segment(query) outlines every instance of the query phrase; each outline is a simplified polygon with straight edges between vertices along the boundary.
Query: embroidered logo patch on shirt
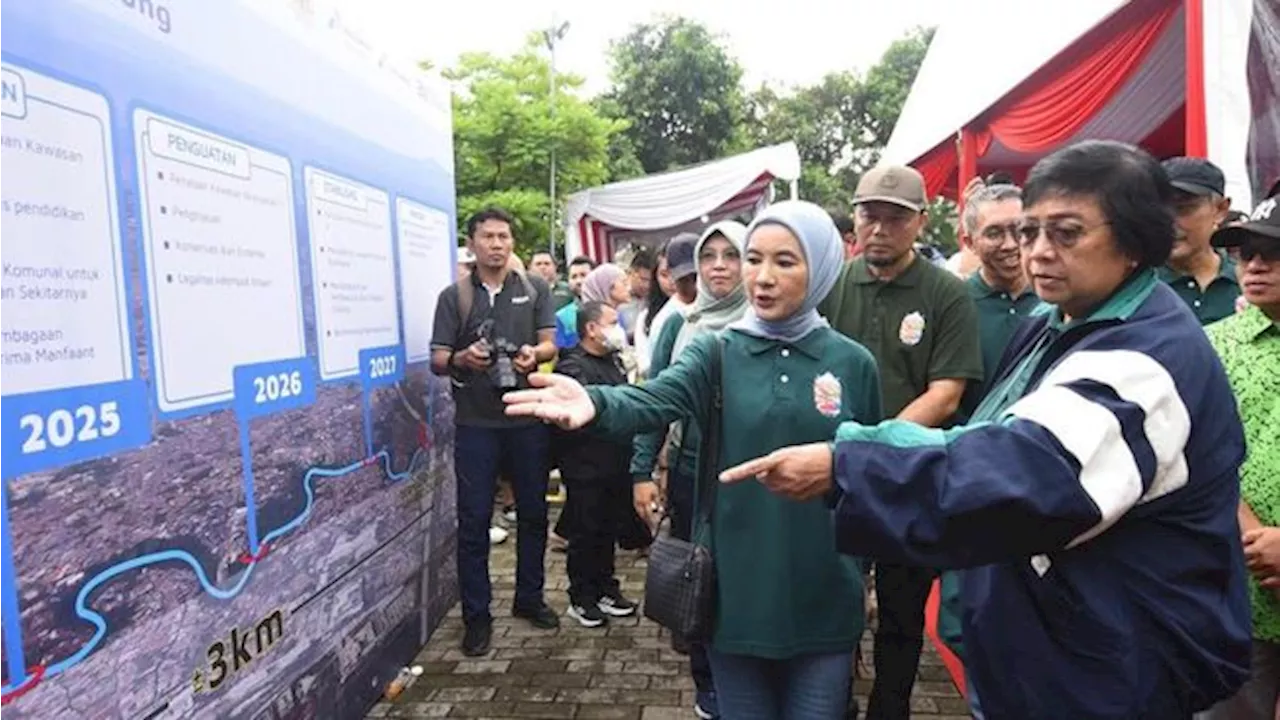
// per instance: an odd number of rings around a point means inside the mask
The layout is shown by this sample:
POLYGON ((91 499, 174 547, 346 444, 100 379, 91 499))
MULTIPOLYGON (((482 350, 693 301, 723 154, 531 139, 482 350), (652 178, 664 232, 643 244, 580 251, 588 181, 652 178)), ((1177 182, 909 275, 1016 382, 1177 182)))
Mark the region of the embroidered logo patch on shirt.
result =
POLYGON ((926 325, 925 319, 921 313, 917 311, 909 314, 904 317, 901 322, 898 335, 901 342, 906 345, 911 346, 915 346, 921 341, 926 325))
POLYGON ((842 388, 840 380, 831 373, 827 372, 816 377, 813 384, 814 404, 819 413, 827 417, 835 417, 840 413, 842 405, 842 388))

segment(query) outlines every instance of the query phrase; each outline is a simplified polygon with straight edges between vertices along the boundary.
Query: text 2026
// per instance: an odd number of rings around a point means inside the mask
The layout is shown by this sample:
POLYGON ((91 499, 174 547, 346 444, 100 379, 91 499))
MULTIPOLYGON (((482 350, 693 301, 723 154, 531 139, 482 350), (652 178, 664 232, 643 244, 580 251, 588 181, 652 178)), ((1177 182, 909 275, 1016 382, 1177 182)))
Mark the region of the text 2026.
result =
POLYGON ((257 377, 253 379, 255 391, 255 402, 259 404, 297 396, 301 394, 303 386, 300 370, 273 374, 265 377, 257 377))

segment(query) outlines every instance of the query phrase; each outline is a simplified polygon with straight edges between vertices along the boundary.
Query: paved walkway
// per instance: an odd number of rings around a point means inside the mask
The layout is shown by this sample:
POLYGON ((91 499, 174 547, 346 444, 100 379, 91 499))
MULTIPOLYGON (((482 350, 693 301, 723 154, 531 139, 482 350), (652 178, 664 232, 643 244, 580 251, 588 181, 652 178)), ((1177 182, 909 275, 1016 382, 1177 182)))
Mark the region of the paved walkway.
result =
MULTIPOLYGON (((561 629, 543 632, 509 616, 514 589, 514 536, 493 552, 490 565, 495 578, 493 651, 485 658, 465 658, 458 649, 463 630, 457 606, 449 613, 416 660, 426 671, 396 702, 375 705, 369 717, 424 718, 542 718, 551 719, 684 720, 693 717, 693 687, 685 657, 672 652, 668 635, 652 622, 639 617, 613 621, 607 629, 585 629, 563 616, 561 629)), ((926 650, 912 703, 913 717, 934 720, 968 720, 967 708, 949 680, 945 669, 926 641, 926 650)), ((564 554, 548 552, 547 601, 562 614, 567 604, 564 554)), ((618 575, 629 598, 640 599, 646 565, 632 553, 618 552, 618 575)), ((864 678, 856 686, 863 708, 870 685, 864 678)))

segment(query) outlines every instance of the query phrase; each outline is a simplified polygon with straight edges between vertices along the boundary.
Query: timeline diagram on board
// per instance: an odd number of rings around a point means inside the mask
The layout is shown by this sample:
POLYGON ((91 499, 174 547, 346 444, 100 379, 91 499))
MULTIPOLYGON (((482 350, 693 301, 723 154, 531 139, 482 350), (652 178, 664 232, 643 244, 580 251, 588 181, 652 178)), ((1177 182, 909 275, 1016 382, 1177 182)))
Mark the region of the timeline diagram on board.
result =
POLYGON ((369 652, 332 642, 373 611, 385 632, 426 600, 423 567, 439 485, 452 475, 447 387, 429 379, 430 308, 453 266, 450 213, 299 155, 166 109, 161 101, 123 103, 76 79, 33 69, 6 56, 3 68, 3 479, 3 687, 5 710, 16 717, 191 714, 220 702, 248 708, 313 668, 339 684, 364 671, 369 652))

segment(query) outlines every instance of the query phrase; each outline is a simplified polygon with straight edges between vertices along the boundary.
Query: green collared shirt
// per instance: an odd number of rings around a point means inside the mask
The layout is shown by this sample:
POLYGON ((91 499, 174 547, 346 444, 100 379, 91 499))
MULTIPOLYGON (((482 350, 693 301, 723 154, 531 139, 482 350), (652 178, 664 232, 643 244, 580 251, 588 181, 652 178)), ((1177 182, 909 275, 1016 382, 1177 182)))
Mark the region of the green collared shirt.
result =
POLYGON ((984 383, 989 385, 994 375, 1000 359, 1014 332, 1024 319, 1043 304, 1029 287, 1015 297, 1007 291, 993 288, 983 279, 980 271, 972 274, 966 283, 966 289, 977 307, 980 340, 984 371, 984 383))
POLYGON ((553 309, 557 311, 564 307, 573 303, 576 299, 569 287, 568 283, 562 280, 558 280, 552 289, 553 309))
MULTIPOLYGON (((1248 307, 1243 311, 1206 328, 1209 339, 1219 354, 1236 396, 1249 454, 1240 469, 1241 497, 1265 526, 1280 527, 1280 328, 1257 307, 1248 307)), ((1280 642, 1280 599, 1251 580, 1250 586, 1255 637, 1272 642, 1280 642)))
POLYGON ((1237 299, 1241 294, 1236 275, 1234 263, 1224 251, 1215 251, 1220 259, 1219 272, 1202 291, 1194 276, 1182 274, 1165 265, 1158 270, 1160 279, 1167 283, 1188 306, 1204 326, 1227 317, 1234 313, 1237 299))
POLYGON ((910 266, 894 279, 882 282, 870 274, 864 256, 846 264, 834 288, 819 306, 819 311, 836 330, 864 345, 874 355, 880 370, 886 416, 895 416, 926 391, 930 382, 943 379, 979 381, 983 378, 982 356, 978 335, 978 312, 961 279, 917 256, 910 266))
POLYGON ((824 327, 795 342, 767 340, 735 331, 724 332, 721 378, 712 378, 710 369, 717 336, 708 332, 695 338, 671 365, 641 386, 588 387, 598 417, 589 427, 607 437, 628 440, 643 430, 664 430, 674 419, 704 425, 712 409, 713 383, 720 382, 723 390, 720 460, 715 468, 703 468, 716 495, 711 532, 718 584, 714 647, 721 652, 780 660, 815 653, 851 653, 863 631, 863 590, 859 561, 837 552, 831 514, 821 498, 798 503, 772 493, 758 482, 720 484, 714 479, 720 470, 787 446, 829 440, 843 421, 875 424, 882 416, 875 363, 865 348, 824 327))

